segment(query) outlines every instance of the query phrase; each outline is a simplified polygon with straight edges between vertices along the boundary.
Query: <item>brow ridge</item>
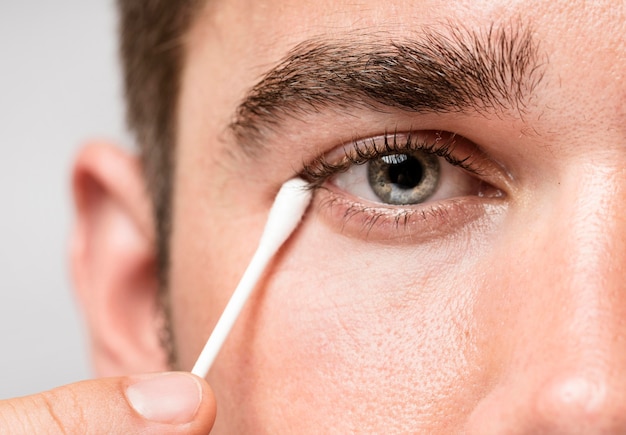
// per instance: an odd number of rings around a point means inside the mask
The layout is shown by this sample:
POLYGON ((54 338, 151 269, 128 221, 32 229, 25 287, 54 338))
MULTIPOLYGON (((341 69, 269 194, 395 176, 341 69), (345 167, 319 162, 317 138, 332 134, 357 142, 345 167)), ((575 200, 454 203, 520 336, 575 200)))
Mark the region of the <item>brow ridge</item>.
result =
POLYGON ((382 107, 393 108, 412 113, 489 112, 516 112, 522 115, 544 75, 546 62, 540 55, 540 51, 530 29, 516 22, 499 26, 492 24, 485 30, 471 30, 453 23, 424 29, 416 36, 399 40, 356 34, 341 39, 314 38, 301 43, 292 50, 249 91, 237 108, 229 128, 244 149, 258 143, 269 132, 273 131, 288 119, 320 111, 329 106, 342 109, 363 108, 378 110, 382 107))

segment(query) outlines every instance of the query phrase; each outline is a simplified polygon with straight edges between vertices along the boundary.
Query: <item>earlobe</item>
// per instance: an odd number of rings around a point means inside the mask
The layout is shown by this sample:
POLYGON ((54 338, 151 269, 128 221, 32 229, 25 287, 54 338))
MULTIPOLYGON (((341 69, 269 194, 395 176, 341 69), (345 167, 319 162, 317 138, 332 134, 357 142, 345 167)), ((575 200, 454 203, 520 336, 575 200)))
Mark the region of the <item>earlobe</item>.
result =
POLYGON ((130 373, 163 370, 167 368, 167 356, 159 339, 163 325, 163 317, 158 301, 158 283, 155 265, 154 227, 141 169, 137 157, 111 145, 96 143, 87 145, 79 154, 74 165, 72 183, 76 214, 76 220, 71 242, 71 260, 74 283, 89 331, 96 374, 102 376, 115 376, 130 373))

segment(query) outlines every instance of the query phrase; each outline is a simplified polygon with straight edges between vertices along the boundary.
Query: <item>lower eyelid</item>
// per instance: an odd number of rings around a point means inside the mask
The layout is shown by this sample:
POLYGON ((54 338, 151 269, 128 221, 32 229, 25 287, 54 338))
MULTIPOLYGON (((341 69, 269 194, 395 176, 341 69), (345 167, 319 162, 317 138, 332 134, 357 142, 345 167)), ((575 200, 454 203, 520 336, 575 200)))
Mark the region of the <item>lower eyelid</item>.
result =
POLYGON ((482 218, 499 215, 504 203, 500 197, 483 198, 474 196, 455 198, 448 200, 421 204, 409 207, 381 206, 377 204, 369 204, 351 199, 329 187, 321 187, 315 194, 313 208, 322 220, 342 235, 382 243, 422 243, 431 239, 444 237, 452 234, 482 218))

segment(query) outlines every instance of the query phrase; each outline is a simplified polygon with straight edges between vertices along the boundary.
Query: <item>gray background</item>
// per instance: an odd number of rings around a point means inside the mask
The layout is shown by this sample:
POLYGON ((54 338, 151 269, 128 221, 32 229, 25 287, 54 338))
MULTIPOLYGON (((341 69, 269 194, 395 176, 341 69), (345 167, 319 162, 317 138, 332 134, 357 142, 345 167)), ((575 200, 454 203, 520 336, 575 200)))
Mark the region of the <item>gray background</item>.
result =
POLYGON ((82 142, 90 138, 105 138, 129 144, 124 128, 115 39, 116 19, 112 0, 23 0, 11 2, 5 1, 0 8, 0 177, 0 271, 2 278, 0 293, 0 399, 31 393, 91 376, 83 323, 77 311, 69 280, 67 261, 67 243, 72 220, 69 181, 71 162, 82 142))

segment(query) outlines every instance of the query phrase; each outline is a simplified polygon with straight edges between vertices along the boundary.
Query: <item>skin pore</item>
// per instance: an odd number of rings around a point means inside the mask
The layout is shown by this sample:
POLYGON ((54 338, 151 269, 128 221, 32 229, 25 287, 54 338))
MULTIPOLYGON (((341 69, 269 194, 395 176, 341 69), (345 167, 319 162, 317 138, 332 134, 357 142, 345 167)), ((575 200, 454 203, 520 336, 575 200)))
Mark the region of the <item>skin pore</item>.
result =
POLYGON ((624 6, 609 2, 557 1, 305 1, 211 0, 189 32, 178 112, 168 302, 178 367, 189 370, 210 333, 255 248, 275 193, 284 181, 303 172, 317 188, 312 205, 296 233, 282 249, 241 316, 208 377, 219 406, 214 433, 622 433, 626 427, 626 301, 622 270, 626 259, 625 88, 624 6), (421 204, 388 205, 368 196, 368 178, 356 169, 381 154, 437 153, 441 188, 421 204))

